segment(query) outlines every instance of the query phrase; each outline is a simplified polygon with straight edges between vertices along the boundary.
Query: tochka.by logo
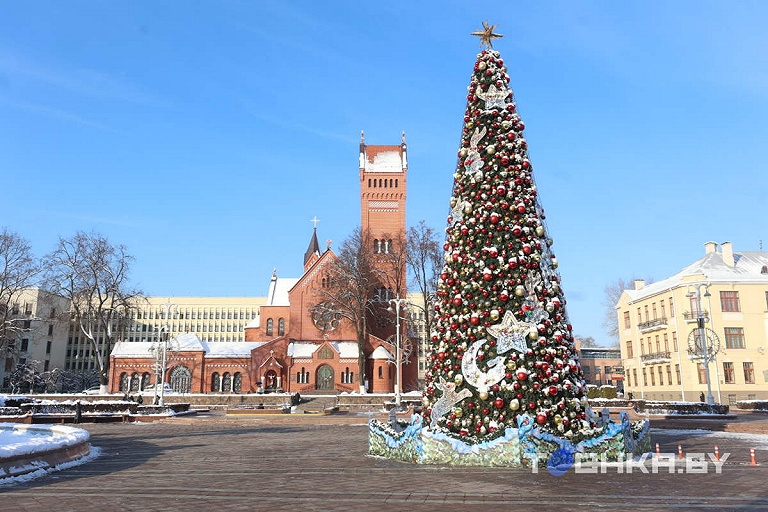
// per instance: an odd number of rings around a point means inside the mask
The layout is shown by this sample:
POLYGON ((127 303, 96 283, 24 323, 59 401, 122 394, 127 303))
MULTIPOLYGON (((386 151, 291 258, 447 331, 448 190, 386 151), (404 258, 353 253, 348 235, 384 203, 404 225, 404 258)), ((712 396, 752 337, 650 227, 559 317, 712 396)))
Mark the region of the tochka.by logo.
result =
MULTIPOLYGON (((574 453, 561 448, 552 453, 547 461, 546 468, 548 472, 554 476, 562 476, 572 468, 576 474, 616 473, 621 474, 643 473, 648 474, 705 474, 710 472, 710 464, 714 465, 714 471, 717 475, 722 473, 722 466, 729 457, 729 453, 718 454, 710 453, 690 453, 683 459, 676 458, 675 454, 669 453, 652 454, 646 453, 637 457, 630 453, 619 453, 616 460, 609 461, 606 454, 590 454, 574 453)), ((533 455, 530 459, 533 474, 539 472, 539 458, 533 455)))

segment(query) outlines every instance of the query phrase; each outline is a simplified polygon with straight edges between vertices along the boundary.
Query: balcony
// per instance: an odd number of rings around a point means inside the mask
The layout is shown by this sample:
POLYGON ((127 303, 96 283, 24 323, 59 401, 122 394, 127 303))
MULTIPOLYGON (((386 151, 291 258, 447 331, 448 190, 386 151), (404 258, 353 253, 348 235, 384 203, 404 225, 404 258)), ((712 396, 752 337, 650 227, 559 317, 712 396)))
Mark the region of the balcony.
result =
POLYGON ((645 333, 657 330, 666 329, 668 326, 668 322, 666 317, 663 317, 640 323, 638 325, 638 329, 640 333, 645 333))
MULTIPOLYGON (((698 318, 699 312, 693 312, 685 311, 683 314, 684 319, 686 323, 694 323, 696 322, 698 318)), ((708 319, 709 315, 707 311, 702 311, 702 316, 706 319, 708 319)))
POLYGON ((644 365, 662 363, 667 363, 671 362, 671 356, 669 351, 663 351, 665 352, 660 352, 641 355, 641 360, 644 365))

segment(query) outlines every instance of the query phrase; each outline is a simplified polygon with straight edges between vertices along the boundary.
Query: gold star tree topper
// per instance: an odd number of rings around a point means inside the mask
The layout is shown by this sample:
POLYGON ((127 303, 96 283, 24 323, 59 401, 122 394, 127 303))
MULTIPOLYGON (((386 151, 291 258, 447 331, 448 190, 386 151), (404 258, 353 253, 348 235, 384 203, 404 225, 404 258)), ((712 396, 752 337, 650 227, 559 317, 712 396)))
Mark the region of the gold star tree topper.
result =
POLYGON ((497 25, 489 25, 487 20, 483 22, 483 30, 479 31, 472 32, 471 35, 480 37, 480 42, 481 46, 484 45, 489 48, 492 48, 492 39, 498 39, 505 36, 500 34, 494 33, 494 28, 495 29, 497 25))

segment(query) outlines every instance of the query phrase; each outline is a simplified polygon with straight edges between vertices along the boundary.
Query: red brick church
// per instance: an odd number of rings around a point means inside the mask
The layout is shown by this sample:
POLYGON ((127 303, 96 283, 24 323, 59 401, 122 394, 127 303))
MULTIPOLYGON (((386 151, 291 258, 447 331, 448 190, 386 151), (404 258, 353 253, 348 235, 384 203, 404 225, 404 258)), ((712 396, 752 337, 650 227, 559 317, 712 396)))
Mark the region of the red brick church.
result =
MULTIPOLYGON (((358 349, 354 325, 330 309, 322 307, 316 291, 323 286, 324 266, 337 257, 329 246, 321 251, 315 226, 304 260, 304 274, 298 278, 280 278, 273 271, 266 304, 261 306, 259 317, 245 327, 245 342, 205 343, 192 333, 177 336, 169 346, 166 380, 178 391, 195 393, 279 391, 302 394, 360 392, 358 349)), ((361 229, 368 233, 375 253, 389 252, 395 237, 405 237, 407 166, 407 153, 404 135, 400 145, 386 146, 366 145, 361 135, 359 162, 359 175, 361 190, 361 229)), ((396 384, 395 348, 392 343, 395 328, 392 315, 381 309, 381 318, 369 318, 369 335, 363 348, 366 362, 365 391, 371 393, 392 393, 396 384)), ((112 392, 141 389, 154 382, 152 346, 145 342, 119 342, 112 351, 110 386, 112 392)), ((417 353, 413 351, 401 366, 403 391, 417 389, 417 353)), ((405 290, 405 268, 398 275, 397 289, 405 290)), ((403 321, 400 336, 406 337, 403 321)))

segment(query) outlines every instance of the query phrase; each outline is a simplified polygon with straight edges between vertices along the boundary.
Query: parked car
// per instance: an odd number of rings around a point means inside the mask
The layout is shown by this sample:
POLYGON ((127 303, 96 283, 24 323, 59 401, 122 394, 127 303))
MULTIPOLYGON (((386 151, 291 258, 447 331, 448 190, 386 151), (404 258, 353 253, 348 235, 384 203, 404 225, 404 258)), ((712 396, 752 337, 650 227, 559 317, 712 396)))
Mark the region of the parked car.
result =
POLYGON ((98 386, 93 386, 83 391, 82 390, 82 394, 89 395, 98 395, 102 394, 100 386, 96 385, 98 386))

